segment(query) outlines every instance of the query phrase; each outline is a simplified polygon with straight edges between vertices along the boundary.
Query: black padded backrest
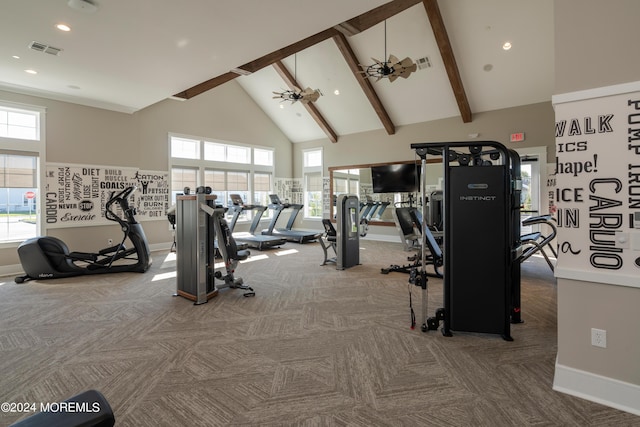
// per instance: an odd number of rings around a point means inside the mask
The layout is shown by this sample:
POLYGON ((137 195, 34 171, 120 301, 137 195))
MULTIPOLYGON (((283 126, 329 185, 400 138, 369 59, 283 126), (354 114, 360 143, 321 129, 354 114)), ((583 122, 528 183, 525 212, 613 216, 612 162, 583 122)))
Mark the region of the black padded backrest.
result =
POLYGON ((237 245, 235 240, 232 235, 231 231, 225 219, 220 219, 220 225, 222 232, 222 240, 225 246, 227 253, 228 257, 233 260, 243 260, 247 258, 249 254, 246 250, 238 251, 237 245))
POLYGON ((332 220, 327 219, 323 219, 322 222, 323 225, 327 236, 336 236, 337 234, 336 230, 331 221, 332 220))
MULTIPOLYGON (((433 235, 428 227, 425 229, 426 244, 433 256, 437 258, 442 258, 442 252, 433 235)), ((411 217, 422 232, 422 215, 419 210, 414 208, 410 212, 411 217)))
POLYGON ((414 230, 413 229, 413 219, 411 213, 411 208, 405 208, 401 207, 396 209, 396 215, 398 220, 398 224, 400 227, 404 235, 408 235, 413 234, 414 230))

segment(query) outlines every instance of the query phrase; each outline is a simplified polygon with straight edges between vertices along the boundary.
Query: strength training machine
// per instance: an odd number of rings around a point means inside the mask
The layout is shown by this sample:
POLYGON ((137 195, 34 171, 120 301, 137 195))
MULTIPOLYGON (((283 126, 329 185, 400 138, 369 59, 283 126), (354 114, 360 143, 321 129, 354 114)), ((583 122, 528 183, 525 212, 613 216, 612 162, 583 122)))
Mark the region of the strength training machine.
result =
POLYGON ((198 187, 194 195, 178 195, 176 208, 177 276, 177 294, 191 300, 197 305, 205 303, 211 298, 218 294, 219 289, 232 288, 245 290, 244 296, 254 296, 255 293, 251 287, 243 284, 243 279, 235 276, 235 269, 240 261, 247 259, 251 253, 247 250, 239 250, 225 219, 225 208, 215 206, 216 195, 211 194, 211 187, 198 187), (218 250, 224 264, 224 271, 216 270, 216 249, 218 250), (220 280, 225 284, 216 286, 216 279, 220 280))
MULTIPOLYGON (((427 317, 426 226, 426 222, 422 222, 422 263, 412 274, 412 283, 422 288, 422 331, 437 330, 442 321, 442 335, 449 336, 458 331, 499 334, 506 340, 511 341, 510 324, 521 322, 520 303, 520 205, 521 182, 519 157, 516 152, 495 141, 474 141, 474 143, 458 142, 419 143, 410 145, 422 161, 423 179, 421 190, 423 217, 426 217, 426 183, 424 170, 428 154, 442 158, 444 179, 443 200, 443 258, 444 264, 443 281, 444 307, 437 309, 434 317, 427 317)), ((412 328, 415 323, 412 310, 412 328)))
POLYGON ((341 270, 352 267, 359 264, 359 242, 360 232, 359 209, 358 197, 355 195, 340 195, 337 199, 336 208, 336 228, 329 219, 323 219, 322 221, 325 231, 324 235, 320 239, 321 246, 324 254, 324 260, 322 264, 333 263, 336 265, 336 269, 341 270), (329 258, 329 249, 332 249, 336 256, 329 258))
POLYGON ((118 223, 123 233, 123 238, 119 244, 101 250, 96 253, 80 252, 70 252, 68 246, 61 240, 52 236, 42 236, 29 239, 22 243, 17 250, 23 268, 26 274, 15 278, 16 284, 29 280, 54 279, 82 275, 127 272, 146 272, 151 265, 150 249, 142 226, 135 219, 136 208, 130 206, 128 199, 136 187, 130 186, 118 193, 113 192, 105 207, 105 218, 118 223), (116 203, 124 214, 124 219, 114 211, 116 203), (126 248, 125 242, 128 238, 134 247, 126 248))

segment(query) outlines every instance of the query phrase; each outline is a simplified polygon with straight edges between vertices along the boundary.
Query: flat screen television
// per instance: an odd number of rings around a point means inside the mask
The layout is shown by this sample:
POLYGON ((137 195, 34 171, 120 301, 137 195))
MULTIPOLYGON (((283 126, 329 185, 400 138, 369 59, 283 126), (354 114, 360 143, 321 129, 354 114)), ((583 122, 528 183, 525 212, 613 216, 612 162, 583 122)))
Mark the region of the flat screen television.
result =
POLYGON ((420 188, 420 172, 421 166, 417 164, 391 164, 393 165, 375 166, 371 167, 373 190, 374 193, 388 193, 417 192, 420 188))

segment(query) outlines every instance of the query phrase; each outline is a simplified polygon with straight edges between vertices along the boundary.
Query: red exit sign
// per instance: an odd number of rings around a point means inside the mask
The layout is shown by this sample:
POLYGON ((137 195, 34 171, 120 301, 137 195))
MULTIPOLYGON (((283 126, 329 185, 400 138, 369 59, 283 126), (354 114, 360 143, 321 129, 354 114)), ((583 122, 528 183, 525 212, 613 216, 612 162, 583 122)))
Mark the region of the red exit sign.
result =
POLYGON ((524 132, 519 132, 521 133, 512 133, 510 136, 510 142, 520 142, 525 140, 525 137, 524 132))

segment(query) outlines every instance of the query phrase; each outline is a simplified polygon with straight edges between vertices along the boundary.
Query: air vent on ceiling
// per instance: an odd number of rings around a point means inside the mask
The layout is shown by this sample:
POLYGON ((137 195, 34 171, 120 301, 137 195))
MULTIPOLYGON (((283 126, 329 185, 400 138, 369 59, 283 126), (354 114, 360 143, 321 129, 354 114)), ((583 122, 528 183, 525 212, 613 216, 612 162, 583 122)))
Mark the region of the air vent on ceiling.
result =
POLYGON ((58 56, 63 50, 63 49, 47 45, 48 44, 41 43, 36 41, 32 41, 29 45, 29 48, 36 51, 41 52, 43 52, 51 55, 58 56))
POLYGON ((424 58, 419 58, 415 60, 418 69, 422 69, 431 68, 432 65, 429 57, 422 57, 424 58))

